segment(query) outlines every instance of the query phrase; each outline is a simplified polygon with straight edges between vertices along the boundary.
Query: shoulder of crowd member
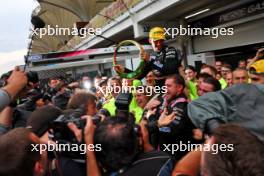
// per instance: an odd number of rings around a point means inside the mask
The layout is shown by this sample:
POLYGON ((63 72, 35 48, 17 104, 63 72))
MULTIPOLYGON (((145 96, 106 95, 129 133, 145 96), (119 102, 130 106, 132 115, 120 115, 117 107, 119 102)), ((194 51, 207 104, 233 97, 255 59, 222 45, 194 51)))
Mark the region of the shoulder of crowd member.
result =
POLYGON ((138 157, 135 162, 133 162, 130 168, 123 174, 121 174, 122 176, 139 175, 159 175, 164 176, 171 175, 173 168, 173 162, 168 154, 164 152, 160 151, 152 150, 152 151, 145 153, 141 153, 138 157))
POLYGON ((226 122, 227 121, 227 117, 225 116, 224 112, 227 112, 227 108, 233 108, 234 106, 233 102, 231 101, 227 101, 228 98, 230 100, 228 95, 223 95, 223 89, 222 91, 214 92, 210 92, 187 104, 188 111, 187 109, 188 116, 191 120, 193 124, 197 127, 201 129, 205 129, 205 125, 207 120, 213 118, 219 118, 226 122))
POLYGON ((234 85, 230 87, 223 89, 222 91, 227 93, 229 94, 231 93, 237 95, 247 94, 255 88, 257 88, 257 85, 253 84, 238 84, 234 85))

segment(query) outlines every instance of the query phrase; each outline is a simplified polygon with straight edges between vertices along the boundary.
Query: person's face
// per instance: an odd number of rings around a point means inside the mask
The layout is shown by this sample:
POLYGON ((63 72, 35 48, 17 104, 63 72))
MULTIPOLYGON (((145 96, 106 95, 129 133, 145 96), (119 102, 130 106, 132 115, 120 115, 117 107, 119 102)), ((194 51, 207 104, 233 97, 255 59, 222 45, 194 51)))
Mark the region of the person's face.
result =
POLYGON ((97 88, 96 91, 96 95, 98 98, 102 98, 104 95, 102 91, 102 89, 97 88))
POLYGON ((221 69, 221 74, 225 80, 226 79, 227 74, 232 72, 231 71, 229 68, 223 67, 221 69))
POLYGON ((49 86, 52 88, 55 88, 56 86, 59 82, 58 80, 54 79, 53 78, 50 82, 49 86))
POLYGON ((196 74, 197 73, 192 70, 191 69, 187 69, 186 71, 185 69, 185 75, 186 79, 190 81, 190 80, 194 80, 196 75, 196 74))
POLYGON ((215 63, 215 67, 218 72, 221 72, 222 62, 220 61, 216 61, 215 63))
POLYGON ((181 93, 182 89, 183 89, 181 85, 178 85, 176 84, 174 79, 169 79, 171 78, 167 79, 166 78, 165 84, 167 91, 166 96, 168 99, 169 100, 173 99, 176 96, 181 93))
POLYGON ((217 73, 219 74, 216 74, 216 79, 219 80, 221 79, 221 74, 217 73))
POLYGON ((109 86, 113 88, 113 91, 111 91, 112 94, 115 98, 117 96, 119 92, 116 91, 121 90, 121 86, 117 80, 112 80, 109 82, 109 86))
POLYGON ((236 70, 238 71, 234 71, 233 74, 233 84, 244 83, 248 83, 248 75, 246 71, 240 70, 236 70))
POLYGON ((126 78, 122 79, 122 85, 125 86, 132 86, 133 82, 133 80, 131 79, 124 79, 126 78))
POLYGON ((197 81, 197 91, 199 87, 202 81, 203 83, 204 79, 205 78, 200 77, 197 81))
POLYGON ((135 96, 136 101, 138 105, 142 108, 144 108, 148 101, 148 97, 143 93, 138 91, 136 91, 135 96))
POLYGON ((152 86, 154 85, 155 79, 154 81, 154 76, 153 72, 149 72, 146 77, 146 81, 147 85, 152 86))
POLYGON ((254 84, 264 84, 264 75, 262 75, 250 74, 251 83, 254 84))
POLYGON ((96 88, 98 87, 100 82, 102 79, 103 78, 95 78, 94 80, 94 84, 96 88))
POLYGON ((44 106, 45 104, 45 103, 42 98, 36 101, 36 105, 38 108, 44 106))
POLYGON ((156 52, 160 52, 161 51, 163 46, 164 40, 158 40, 154 41, 153 39, 150 39, 150 44, 151 44, 154 51, 156 52))
POLYGON ((232 86, 233 82, 232 75, 232 73, 230 73, 226 75, 226 81, 228 85, 228 86, 232 86))
POLYGON ((246 68, 247 64, 246 61, 240 61, 238 67, 241 68, 246 68))
POLYGON ((96 103, 97 102, 93 101, 89 103, 88 102, 87 109, 87 115, 94 116, 97 112, 96 107, 96 103))
POLYGON ((213 88, 214 89, 213 85, 203 82, 200 82, 199 86, 198 87, 198 95, 201 96, 209 92, 213 92, 213 88))
POLYGON ((82 76, 82 82, 88 81, 92 81, 91 80, 88 76, 84 76, 83 78, 82 76))

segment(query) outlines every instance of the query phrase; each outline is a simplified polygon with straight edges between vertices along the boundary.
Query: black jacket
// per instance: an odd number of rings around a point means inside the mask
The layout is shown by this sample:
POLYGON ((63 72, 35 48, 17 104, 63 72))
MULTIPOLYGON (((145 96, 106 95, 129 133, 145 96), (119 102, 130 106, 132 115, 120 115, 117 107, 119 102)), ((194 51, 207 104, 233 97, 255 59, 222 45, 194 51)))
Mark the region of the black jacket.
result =
POLYGON ((116 175, 120 176, 170 176, 172 172, 174 166, 172 161, 168 154, 161 152, 153 150, 153 151, 147 153, 143 153, 139 155, 135 162, 134 162, 122 173, 116 175))
MULTIPOLYGON (((154 55, 155 56, 150 56, 150 61, 146 62, 143 71, 137 79, 143 79, 150 71, 154 71, 153 72, 157 78, 165 76, 172 74, 178 73, 178 69, 181 64, 181 62, 180 51, 175 49, 176 48, 172 47, 164 46, 162 50, 154 55)), ((126 69, 125 72, 129 73, 131 70, 126 69)))
MULTIPOLYGON (((164 145, 169 144, 178 144, 182 143, 187 144, 188 142, 191 143, 195 143, 197 142, 193 139, 193 135, 192 130, 195 128, 193 124, 187 115, 187 104, 188 104, 186 96, 184 94, 180 94, 166 106, 168 110, 169 115, 171 112, 176 111, 178 115, 177 115, 176 119, 167 126, 159 128, 158 129, 157 122, 161 114, 165 107, 165 102, 166 100, 164 96, 159 97, 161 103, 157 108, 157 113, 149 118, 148 128, 151 138, 151 142, 155 141, 154 142, 154 146, 158 145, 160 149, 164 151, 164 145)), ((184 154, 188 152, 188 151, 184 152, 178 152, 174 153, 168 152, 177 160, 181 158, 184 154)))

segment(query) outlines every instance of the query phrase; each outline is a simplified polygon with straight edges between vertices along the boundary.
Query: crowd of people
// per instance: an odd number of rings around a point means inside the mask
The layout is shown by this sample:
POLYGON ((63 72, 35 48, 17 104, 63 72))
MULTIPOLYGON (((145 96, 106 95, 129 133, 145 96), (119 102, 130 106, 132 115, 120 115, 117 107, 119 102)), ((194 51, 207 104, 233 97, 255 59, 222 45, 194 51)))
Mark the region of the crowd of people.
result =
MULTIPOLYGON (((264 49, 259 49, 253 58, 239 61, 237 68, 233 68, 228 64, 217 59, 214 66, 205 64, 197 71, 195 67, 188 65, 184 67, 181 63, 181 53, 176 49, 165 45, 164 30, 158 27, 150 31, 149 41, 156 54, 152 57, 145 52, 140 54, 146 63, 141 75, 133 79, 122 78, 117 75, 109 78, 99 75, 94 78, 84 76, 79 80, 69 82, 66 78, 50 78, 47 82, 31 78, 34 73, 30 74, 15 68, 12 72, 1 77, 0 106, 0 176, 96 176, 100 175, 123 176, 147 175, 200 176, 260 176, 264 175, 263 163, 264 159, 264 110, 263 106, 264 98, 264 49), (66 144, 82 146, 87 146, 84 152, 77 150, 47 150, 49 144, 66 144), (40 153, 41 146, 47 146, 40 153), (207 151, 204 146, 210 146, 207 151), (39 146, 38 150, 34 146, 39 146)), ((116 65, 114 69, 118 73, 131 71, 124 68, 120 65, 116 65)))

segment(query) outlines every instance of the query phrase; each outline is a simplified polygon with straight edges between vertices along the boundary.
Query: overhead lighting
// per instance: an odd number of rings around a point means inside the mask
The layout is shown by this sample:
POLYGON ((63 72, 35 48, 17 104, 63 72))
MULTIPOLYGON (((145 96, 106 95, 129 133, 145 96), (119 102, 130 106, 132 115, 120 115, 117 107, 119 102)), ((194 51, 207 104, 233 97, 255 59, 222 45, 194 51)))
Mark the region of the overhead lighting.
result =
POLYGON ((209 8, 202 10, 193 14, 186 16, 185 19, 187 19, 198 15, 206 12, 210 10, 209 8))

